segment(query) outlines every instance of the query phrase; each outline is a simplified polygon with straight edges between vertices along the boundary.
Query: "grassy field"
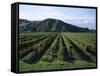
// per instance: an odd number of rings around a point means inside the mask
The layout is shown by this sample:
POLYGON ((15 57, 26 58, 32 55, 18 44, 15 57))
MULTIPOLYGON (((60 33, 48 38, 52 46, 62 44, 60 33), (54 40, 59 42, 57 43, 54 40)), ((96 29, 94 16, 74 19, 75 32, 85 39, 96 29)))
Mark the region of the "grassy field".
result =
POLYGON ((28 33, 20 33, 19 36, 19 71, 23 72, 24 71, 30 71, 47 70, 65 69, 85 68, 89 68, 96 67, 96 33, 80 33, 62 32, 48 32, 38 33, 31 32, 33 33, 26 32, 28 33))

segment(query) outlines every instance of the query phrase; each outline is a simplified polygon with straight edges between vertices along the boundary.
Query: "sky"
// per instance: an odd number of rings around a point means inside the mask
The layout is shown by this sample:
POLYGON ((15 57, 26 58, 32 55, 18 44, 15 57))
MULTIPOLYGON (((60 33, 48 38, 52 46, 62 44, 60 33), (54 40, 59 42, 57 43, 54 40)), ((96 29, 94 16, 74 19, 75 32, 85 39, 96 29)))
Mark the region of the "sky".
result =
POLYGON ((19 18, 21 19, 25 19, 33 21, 36 20, 42 20, 48 18, 60 19, 61 20, 67 23, 69 23, 77 26, 86 28, 86 27, 90 29, 96 29, 96 9, 83 8, 79 8, 65 7, 48 6, 44 6, 30 5, 19 5, 19 18))

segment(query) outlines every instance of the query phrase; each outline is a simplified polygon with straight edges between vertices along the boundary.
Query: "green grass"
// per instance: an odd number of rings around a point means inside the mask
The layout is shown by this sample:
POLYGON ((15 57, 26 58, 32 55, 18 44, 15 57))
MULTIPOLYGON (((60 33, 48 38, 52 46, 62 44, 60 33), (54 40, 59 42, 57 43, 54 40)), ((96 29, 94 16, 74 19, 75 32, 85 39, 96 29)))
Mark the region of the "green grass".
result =
POLYGON ((20 64, 19 72, 20 70, 20 72, 27 71, 32 71, 45 70, 54 70, 67 69, 73 69, 77 68, 75 69, 80 68, 91 68, 96 67, 96 64, 87 62, 86 61, 78 60, 77 60, 73 63, 69 63, 61 61, 51 62, 53 63, 45 62, 41 61, 36 64, 31 64, 31 65, 26 63, 22 61, 21 60, 19 64, 20 64))

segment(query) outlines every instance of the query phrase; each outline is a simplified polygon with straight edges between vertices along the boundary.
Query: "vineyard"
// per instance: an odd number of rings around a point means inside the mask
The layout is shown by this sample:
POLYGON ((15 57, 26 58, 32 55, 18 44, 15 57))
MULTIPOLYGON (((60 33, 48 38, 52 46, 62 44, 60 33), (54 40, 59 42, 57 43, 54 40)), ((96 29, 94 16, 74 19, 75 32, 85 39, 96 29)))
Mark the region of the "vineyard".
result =
POLYGON ((25 32, 27 33, 20 33, 19 36, 19 66, 20 66, 19 70, 22 71, 27 71, 34 70, 32 71, 43 70, 47 70, 64 69, 81 68, 96 67, 96 33, 79 33, 61 32, 54 32, 36 33, 32 32, 34 33, 25 32))

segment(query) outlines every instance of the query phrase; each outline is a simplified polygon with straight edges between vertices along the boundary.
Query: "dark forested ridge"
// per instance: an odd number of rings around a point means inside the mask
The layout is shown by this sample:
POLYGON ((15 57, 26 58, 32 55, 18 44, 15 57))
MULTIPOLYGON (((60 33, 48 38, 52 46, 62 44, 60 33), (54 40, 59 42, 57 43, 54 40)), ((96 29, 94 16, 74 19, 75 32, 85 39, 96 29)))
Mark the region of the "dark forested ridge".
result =
POLYGON ((80 27, 67 23, 64 22, 60 20, 56 19, 49 18, 44 20, 38 21, 31 21, 23 19, 19 19, 19 31, 22 32, 91 32, 91 30, 87 28, 84 28, 80 27))

